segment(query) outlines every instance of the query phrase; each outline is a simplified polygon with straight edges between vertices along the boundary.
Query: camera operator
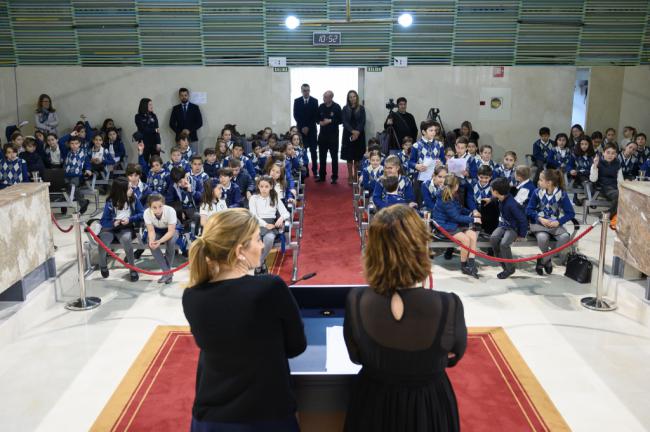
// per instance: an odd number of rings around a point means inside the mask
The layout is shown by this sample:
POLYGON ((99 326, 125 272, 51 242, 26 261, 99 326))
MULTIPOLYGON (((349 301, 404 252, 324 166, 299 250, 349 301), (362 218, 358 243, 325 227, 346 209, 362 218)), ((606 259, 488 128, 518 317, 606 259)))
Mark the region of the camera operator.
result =
MULTIPOLYGON (((384 124, 384 129, 392 126, 396 134, 398 143, 402 143, 404 136, 410 136, 414 141, 417 140, 418 128, 413 115, 407 112, 407 99, 404 97, 398 97, 396 107, 397 105, 398 110, 393 112, 392 108, 384 124)), ((392 98, 387 105, 387 108, 392 102, 392 98)))

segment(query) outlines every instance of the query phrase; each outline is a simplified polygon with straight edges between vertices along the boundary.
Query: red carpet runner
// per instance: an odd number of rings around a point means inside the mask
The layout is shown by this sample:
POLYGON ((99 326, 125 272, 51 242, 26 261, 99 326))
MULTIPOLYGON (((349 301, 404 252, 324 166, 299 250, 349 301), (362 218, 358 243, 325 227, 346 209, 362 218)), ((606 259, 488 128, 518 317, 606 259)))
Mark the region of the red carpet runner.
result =
MULTIPOLYGON (((347 170, 345 164, 339 164, 339 181, 337 185, 331 185, 328 178, 327 182, 315 183, 311 175, 306 181, 306 203, 304 219, 304 230, 298 264, 298 278, 312 272, 317 272, 316 276, 297 285, 310 285, 365 284, 361 265, 360 240, 353 216, 352 205, 352 189, 347 183, 347 170)), ((284 255, 277 254, 272 272, 279 275, 286 281, 291 280, 292 261, 291 252, 287 251, 284 255)), ((332 168, 328 165, 328 174, 332 168)))

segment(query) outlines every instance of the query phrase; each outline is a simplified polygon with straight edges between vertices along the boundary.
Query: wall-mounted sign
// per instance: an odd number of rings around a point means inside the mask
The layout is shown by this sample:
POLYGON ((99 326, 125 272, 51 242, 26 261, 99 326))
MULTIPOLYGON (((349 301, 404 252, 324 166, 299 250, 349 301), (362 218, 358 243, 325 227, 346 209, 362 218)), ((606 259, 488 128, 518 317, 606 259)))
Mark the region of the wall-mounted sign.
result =
POLYGON ((274 67, 284 67, 287 65, 286 62, 286 57, 269 57, 268 60, 269 66, 274 67))
POLYGON ((493 69, 493 77, 496 78, 503 78, 505 69, 504 66, 494 66, 493 69))
POLYGON ((313 46, 322 46, 337 45, 341 45, 341 32, 313 32, 313 46))
POLYGON ((407 67, 408 65, 408 57, 405 57, 397 56, 395 57, 394 58, 394 67, 407 67))

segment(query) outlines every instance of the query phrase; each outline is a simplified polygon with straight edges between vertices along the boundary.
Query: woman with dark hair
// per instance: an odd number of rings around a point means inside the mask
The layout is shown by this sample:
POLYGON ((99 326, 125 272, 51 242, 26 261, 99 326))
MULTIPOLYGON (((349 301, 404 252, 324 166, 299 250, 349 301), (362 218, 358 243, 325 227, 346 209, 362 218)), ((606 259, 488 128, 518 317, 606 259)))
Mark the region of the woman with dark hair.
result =
POLYGON ((51 98, 46 94, 41 94, 38 99, 37 107, 35 115, 35 125, 36 129, 41 131, 46 134, 51 133, 57 134, 57 128, 59 121, 56 111, 52 105, 51 98))
POLYGON ((373 219, 368 230, 368 241, 364 255, 364 269, 369 287, 355 289, 348 295, 344 324, 344 334, 350 360, 363 366, 353 389, 346 416, 345 432, 386 432, 398 430, 412 432, 459 431, 460 424, 456 399, 445 369, 456 365, 463 355, 467 344, 467 335, 462 302, 455 294, 431 290, 431 283, 422 283, 432 277, 427 245, 430 234, 424 222, 412 208, 401 204, 382 209, 373 219))
POLYGON ((137 129, 142 135, 142 139, 145 146, 143 153, 144 160, 148 162, 151 155, 160 155, 161 149, 161 141, 159 131, 159 125, 157 117, 153 110, 153 102, 148 98, 142 98, 139 103, 138 112, 135 116, 135 122, 137 129))
POLYGON ((365 132, 365 127, 366 115, 364 107, 360 103, 358 93, 354 90, 350 90, 347 95, 347 102, 342 111, 342 115, 343 131, 342 136, 341 159, 346 160, 348 173, 348 184, 352 184, 355 180, 360 167, 360 163, 366 151, 365 132))
POLYGON ((201 236, 193 242, 190 251, 190 287, 184 290, 182 300, 184 313, 200 351, 197 368, 196 391, 192 412, 191 432, 299 432, 296 414, 296 401, 291 388, 288 359, 301 354, 306 348, 306 339, 298 307, 286 284, 276 275, 253 276, 252 272, 259 264, 263 248, 259 219, 245 209, 227 209, 209 218, 201 236))
POLYGON ((462 136, 466 137, 470 141, 476 143, 478 146, 480 136, 475 130, 474 132, 471 122, 467 121, 462 121, 460 128, 454 130, 454 133, 457 139, 462 136))

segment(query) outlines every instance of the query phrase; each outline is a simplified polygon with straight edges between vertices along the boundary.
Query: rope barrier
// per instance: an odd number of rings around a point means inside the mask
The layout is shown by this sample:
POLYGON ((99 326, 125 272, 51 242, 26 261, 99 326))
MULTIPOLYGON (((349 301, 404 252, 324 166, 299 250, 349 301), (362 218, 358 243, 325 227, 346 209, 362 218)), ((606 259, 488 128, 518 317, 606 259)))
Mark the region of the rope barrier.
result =
POLYGON ((574 244, 590 232, 600 222, 598 221, 586 228, 584 232, 565 244, 555 249, 530 257, 526 257, 514 259, 510 259, 495 257, 493 257, 482 252, 474 250, 466 246, 438 224, 438 223, 432 220, 437 230, 439 230, 443 235, 463 249, 476 256, 492 261, 506 263, 518 263, 540 259, 557 253, 569 247, 574 244))
POLYGON ((54 215, 54 214, 51 213, 51 219, 54 224, 61 232, 66 233, 70 232, 73 229, 74 225, 70 225, 67 229, 66 227, 65 229, 60 226, 54 215))
POLYGON ((116 254, 107 246, 103 242, 88 226, 85 229, 100 247, 106 251, 109 255, 121 264, 130 270, 140 273, 153 276, 162 276, 172 274, 188 266, 191 263, 188 261, 173 269, 166 271, 151 271, 147 270, 131 265, 123 260, 116 254))

